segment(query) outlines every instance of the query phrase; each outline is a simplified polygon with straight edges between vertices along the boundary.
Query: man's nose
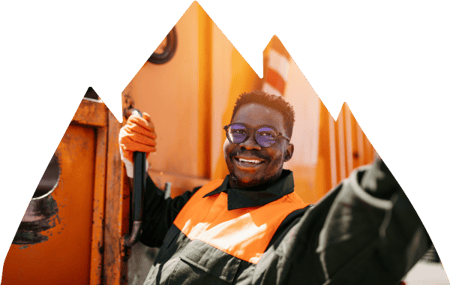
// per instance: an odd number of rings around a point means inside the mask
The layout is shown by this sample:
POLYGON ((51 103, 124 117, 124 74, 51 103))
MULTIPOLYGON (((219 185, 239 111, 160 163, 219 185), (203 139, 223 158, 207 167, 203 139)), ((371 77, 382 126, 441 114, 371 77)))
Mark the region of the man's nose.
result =
POLYGON ((257 150, 261 150, 261 146, 256 142, 255 138, 256 137, 252 134, 243 142, 239 144, 240 147, 249 150, 255 149, 257 150))

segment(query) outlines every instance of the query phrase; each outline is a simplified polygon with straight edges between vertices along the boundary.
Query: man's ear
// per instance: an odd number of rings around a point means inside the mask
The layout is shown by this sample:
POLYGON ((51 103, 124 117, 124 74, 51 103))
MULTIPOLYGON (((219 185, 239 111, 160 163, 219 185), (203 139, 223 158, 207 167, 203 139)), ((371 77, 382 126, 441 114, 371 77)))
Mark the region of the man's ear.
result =
POLYGON ((285 152, 284 161, 285 162, 289 161, 292 157, 294 150, 294 145, 290 143, 289 144, 285 152))

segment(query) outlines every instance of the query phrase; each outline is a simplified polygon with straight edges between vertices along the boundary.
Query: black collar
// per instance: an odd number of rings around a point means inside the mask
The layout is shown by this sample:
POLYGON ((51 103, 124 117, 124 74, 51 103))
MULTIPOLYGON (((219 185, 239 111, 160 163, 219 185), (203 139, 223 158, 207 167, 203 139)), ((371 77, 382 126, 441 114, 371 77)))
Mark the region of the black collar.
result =
POLYGON ((262 206, 274 201, 294 191, 294 183, 292 171, 283 169, 281 176, 279 179, 261 189, 256 189, 251 191, 243 189, 235 189, 229 188, 229 176, 227 175, 222 184, 214 190, 203 196, 203 198, 224 192, 228 194, 228 210, 232 210, 237 209, 251 207, 262 206))

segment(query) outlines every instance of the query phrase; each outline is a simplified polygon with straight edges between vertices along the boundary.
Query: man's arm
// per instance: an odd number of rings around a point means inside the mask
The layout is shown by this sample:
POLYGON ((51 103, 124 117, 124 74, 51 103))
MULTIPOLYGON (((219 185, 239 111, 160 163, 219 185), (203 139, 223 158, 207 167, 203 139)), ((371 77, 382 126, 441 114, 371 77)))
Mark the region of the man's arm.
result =
POLYGON ((359 169, 326 195, 321 201, 293 220, 290 225, 273 244, 259 262, 255 275, 261 284, 273 284, 273 280, 277 280, 277 284, 297 284, 299 279, 306 284, 391 284, 396 285, 431 246, 431 242, 420 220, 405 194, 382 162, 378 160, 370 166, 359 169))
POLYGON ((417 214, 401 188, 382 160, 378 159, 373 165, 363 170, 355 171, 349 178, 345 180, 331 207, 318 237, 318 245, 316 250, 326 279, 336 282, 373 282, 369 284, 394 284, 403 278, 406 274, 431 246, 431 241, 417 214))
POLYGON ((174 198, 169 198, 165 199, 165 192, 161 190, 157 187, 148 175, 146 182, 146 191, 144 197, 144 211, 142 231, 140 241, 144 244, 151 247, 160 247, 166 234, 173 223, 176 217, 182 208, 200 187, 196 188, 192 191, 187 191, 181 195, 174 198))
MULTIPOLYGON (((151 178, 147 175, 146 182, 146 187, 144 195, 144 203, 142 227, 142 233, 140 239, 142 243, 148 246, 157 247, 161 246, 163 239, 173 222, 178 213, 197 189, 191 192, 187 191, 182 195, 173 199, 165 199, 164 194, 153 182, 151 178)), ((150 152, 156 152, 156 135, 155 128, 148 114, 144 112, 142 117, 138 115, 131 115, 124 126, 120 129, 119 140, 121 158, 125 165, 127 176, 133 178, 133 152, 145 152, 147 158, 150 152)), ((133 179, 130 179, 131 185, 133 185, 133 179)))

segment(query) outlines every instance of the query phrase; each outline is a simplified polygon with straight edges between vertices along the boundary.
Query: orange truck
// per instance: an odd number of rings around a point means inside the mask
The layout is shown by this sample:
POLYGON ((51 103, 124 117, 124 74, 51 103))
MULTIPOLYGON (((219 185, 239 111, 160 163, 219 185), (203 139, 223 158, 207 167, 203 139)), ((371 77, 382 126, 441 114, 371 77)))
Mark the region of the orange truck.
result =
MULTIPOLYGON (((89 88, 56 151, 28 207, 6 258, 3 270, 2 284, 141 284, 158 249, 149 249, 138 243, 130 248, 124 242, 131 229, 130 212, 130 185, 121 162, 118 145, 118 135, 121 125, 93 90, 89 88)), ((265 78, 259 78, 237 51, 195 1, 176 25, 176 32, 171 32, 151 58, 146 62, 123 92, 124 121, 128 111, 134 108, 150 113, 158 135, 157 152, 149 156, 150 169, 149 173, 158 186, 174 196, 217 178, 222 178, 228 173, 223 158, 222 147, 225 137, 222 127, 229 123, 234 102, 240 93, 262 88, 265 78)), ((287 57, 288 70, 282 95, 293 105, 297 115, 292 141, 296 148, 294 156, 285 166, 293 171, 297 191, 305 202, 314 203, 355 168, 372 162, 375 152, 347 106, 343 106, 339 119, 335 122, 293 60, 287 57)), ((275 37, 264 52, 265 63, 269 62, 270 50, 281 45, 275 37)))

